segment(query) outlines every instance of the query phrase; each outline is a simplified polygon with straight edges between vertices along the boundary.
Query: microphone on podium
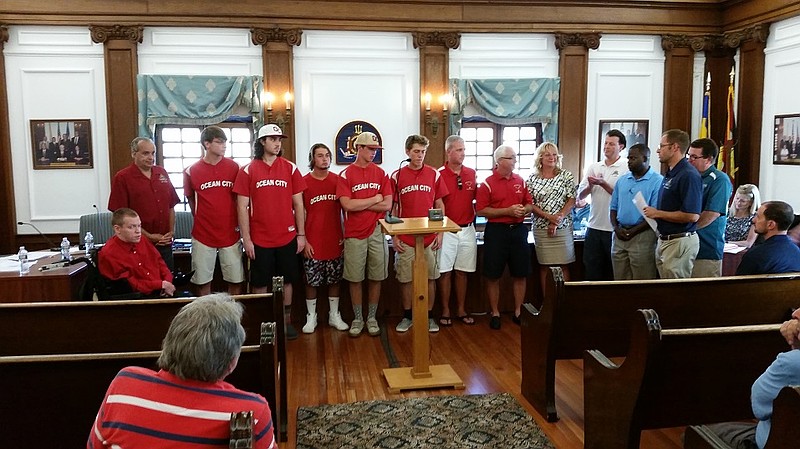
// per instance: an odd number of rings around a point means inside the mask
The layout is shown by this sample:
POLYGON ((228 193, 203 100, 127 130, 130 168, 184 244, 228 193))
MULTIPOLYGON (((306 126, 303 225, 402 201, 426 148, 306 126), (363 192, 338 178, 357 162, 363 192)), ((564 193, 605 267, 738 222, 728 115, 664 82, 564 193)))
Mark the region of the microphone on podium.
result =
MULTIPOLYGON (((386 213, 385 222, 389 224, 397 224, 405 222, 401 218, 393 216, 391 211, 393 210, 395 203, 395 196, 397 196, 397 202, 399 202, 399 192, 397 192, 398 185, 396 179, 392 177, 393 186, 392 201, 390 209, 386 213)), ((400 162, 397 172, 397 176, 399 177, 399 171, 402 167, 402 164, 410 162, 411 160, 410 158, 406 158, 400 162)))
POLYGON ((16 225, 26 225, 30 226, 37 231, 37 232, 47 243, 50 251, 59 252, 60 248, 37 227, 33 223, 27 222, 18 221, 16 225))

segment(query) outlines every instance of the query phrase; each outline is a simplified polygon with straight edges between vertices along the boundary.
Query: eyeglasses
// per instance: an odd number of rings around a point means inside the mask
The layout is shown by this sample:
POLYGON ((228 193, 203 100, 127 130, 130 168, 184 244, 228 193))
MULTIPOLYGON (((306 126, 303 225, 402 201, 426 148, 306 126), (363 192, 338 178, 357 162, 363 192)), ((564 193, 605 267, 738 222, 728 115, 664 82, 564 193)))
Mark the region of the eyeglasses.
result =
POLYGON ((690 154, 686 154, 686 158, 692 161, 696 161, 698 159, 703 159, 706 157, 701 155, 701 156, 690 154))
POLYGON ((460 175, 457 175, 456 179, 457 183, 457 188, 458 190, 462 190, 463 188, 462 179, 460 175))

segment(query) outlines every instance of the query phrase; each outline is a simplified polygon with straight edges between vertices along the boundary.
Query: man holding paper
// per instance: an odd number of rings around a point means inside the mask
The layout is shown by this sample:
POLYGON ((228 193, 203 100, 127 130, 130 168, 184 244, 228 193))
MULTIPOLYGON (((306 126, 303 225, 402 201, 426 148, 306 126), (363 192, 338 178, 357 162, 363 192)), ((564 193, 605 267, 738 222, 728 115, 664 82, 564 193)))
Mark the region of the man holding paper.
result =
POLYGON ((657 273, 654 256, 657 242, 657 236, 634 202, 637 196, 648 205, 658 207, 658 194, 663 177, 649 166, 650 149, 644 144, 635 144, 628 151, 627 163, 630 172, 620 177, 612 194, 610 205, 610 218, 614 231, 612 238, 612 256, 614 280, 656 279, 657 273))

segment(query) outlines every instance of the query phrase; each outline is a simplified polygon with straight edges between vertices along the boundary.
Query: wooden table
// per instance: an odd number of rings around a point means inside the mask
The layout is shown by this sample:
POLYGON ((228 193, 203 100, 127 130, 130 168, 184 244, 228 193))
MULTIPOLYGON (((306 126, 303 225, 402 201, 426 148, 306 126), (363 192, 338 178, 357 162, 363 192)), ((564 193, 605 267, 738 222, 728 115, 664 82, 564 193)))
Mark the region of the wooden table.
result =
POLYGON ((413 293, 412 308, 413 324, 412 329, 414 356, 414 363, 412 367, 393 368, 383 369, 383 375, 387 381, 390 393, 398 393, 402 390, 445 387, 464 388, 464 383, 449 364, 439 365, 429 365, 430 351, 428 329, 428 268, 424 250, 424 236, 435 233, 460 231, 461 227, 445 217, 443 221, 431 221, 427 218, 403 218, 403 223, 390 224, 381 218, 380 223, 385 233, 393 236, 415 235, 415 255, 413 265, 413 293))
POLYGON ((68 301, 78 300, 79 289, 85 280, 88 274, 85 263, 79 263, 65 267, 44 271, 39 271, 39 267, 62 260, 60 254, 54 252, 54 255, 40 259, 32 265, 30 273, 21 276, 18 272, 0 272, 0 302, 7 303, 68 301))

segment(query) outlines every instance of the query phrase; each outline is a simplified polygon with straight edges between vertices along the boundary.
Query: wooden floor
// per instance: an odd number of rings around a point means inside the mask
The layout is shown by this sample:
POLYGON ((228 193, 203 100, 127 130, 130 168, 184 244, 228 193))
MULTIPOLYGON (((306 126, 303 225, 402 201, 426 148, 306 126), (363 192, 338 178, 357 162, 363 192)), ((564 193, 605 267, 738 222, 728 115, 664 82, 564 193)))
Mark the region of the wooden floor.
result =
MULTIPOLYGON (((511 393, 528 411, 558 449, 578 449, 583 447, 583 403, 582 360, 558 361, 556 389, 560 422, 549 424, 521 397, 520 330, 505 314, 501 331, 489 330, 487 316, 476 317, 477 325, 468 326, 455 321, 452 327, 443 327, 439 333, 431 335, 431 364, 450 364, 467 387, 461 390, 447 389, 424 390, 390 394, 381 373, 382 369, 391 367, 387 354, 393 353, 400 366, 410 366, 412 362, 412 333, 400 334, 393 329, 399 319, 393 318, 382 320, 383 337, 370 337, 365 332, 360 338, 350 338, 347 333, 331 329, 323 319, 314 334, 303 335, 287 344, 288 372, 289 441, 282 448, 294 449, 296 444, 296 415, 297 407, 378 399, 392 399, 452 394, 475 394, 505 392, 511 393)), ((680 442, 682 428, 644 431, 641 447, 651 449, 674 449, 683 447, 680 442)))

